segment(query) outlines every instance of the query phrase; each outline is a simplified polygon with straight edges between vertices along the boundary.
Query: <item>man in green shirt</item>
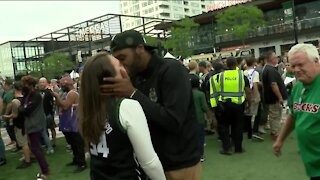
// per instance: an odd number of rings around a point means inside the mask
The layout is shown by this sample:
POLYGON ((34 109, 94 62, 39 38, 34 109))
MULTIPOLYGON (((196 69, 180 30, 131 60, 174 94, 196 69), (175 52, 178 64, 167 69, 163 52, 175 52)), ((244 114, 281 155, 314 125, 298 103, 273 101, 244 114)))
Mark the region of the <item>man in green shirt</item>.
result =
MULTIPOLYGON (((4 87, 3 87, 5 92, 3 96, 3 102, 2 111, 2 115, 8 115, 11 110, 12 101, 15 97, 14 96, 13 87, 12 89, 13 81, 9 78, 5 80, 4 87)), ((12 119, 4 119, 6 123, 6 129, 9 136, 11 140, 11 141, 8 145, 14 144, 16 140, 15 134, 14 132, 14 128, 13 124, 12 119)))
POLYGON ((200 161, 202 162, 205 160, 204 153, 205 133, 204 135, 205 128, 204 130, 205 124, 205 114, 208 113, 208 108, 204 92, 203 92, 199 90, 200 86, 200 78, 195 75, 189 74, 189 78, 191 83, 192 88, 193 100, 195 105, 196 113, 196 117, 198 122, 199 132, 199 148, 201 155, 200 161))
POLYGON ((313 180, 320 180, 320 110, 320 66, 319 62, 320 60, 316 47, 310 44, 297 44, 291 48, 288 54, 290 63, 296 78, 298 82, 295 85, 291 93, 291 100, 289 105, 290 109, 290 113, 287 118, 286 122, 279 136, 273 146, 273 150, 276 155, 280 155, 282 145, 287 136, 295 129, 300 153, 302 159, 308 176, 313 180))

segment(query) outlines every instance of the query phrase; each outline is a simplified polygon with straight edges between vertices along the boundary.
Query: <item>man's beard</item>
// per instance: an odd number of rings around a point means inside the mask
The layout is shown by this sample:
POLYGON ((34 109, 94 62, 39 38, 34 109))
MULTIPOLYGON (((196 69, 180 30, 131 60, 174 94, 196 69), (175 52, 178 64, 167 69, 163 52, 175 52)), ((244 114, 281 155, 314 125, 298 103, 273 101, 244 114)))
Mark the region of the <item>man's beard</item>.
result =
POLYGON ((142 67, 139 67, 140 62, 141 64, 141 57, 136 53, 134 53, 133 61, 131 65, 132 66, 127 66, 126 69, 128 74, 130 78, 134 78, 139 72, 141 68, 142 67))
POLYGON ((64 92, 68 92, 69 90, 69 88, 67 87, 61 87, 61 90, 64 92))

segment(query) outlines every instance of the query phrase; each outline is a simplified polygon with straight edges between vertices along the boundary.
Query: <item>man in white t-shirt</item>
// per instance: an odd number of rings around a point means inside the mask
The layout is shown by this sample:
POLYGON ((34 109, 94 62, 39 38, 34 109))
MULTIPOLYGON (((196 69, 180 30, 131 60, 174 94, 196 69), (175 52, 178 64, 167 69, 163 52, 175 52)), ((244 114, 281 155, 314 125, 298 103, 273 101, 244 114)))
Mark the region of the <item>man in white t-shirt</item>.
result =
POLYGON ((256 133, 252 135, 252 128, 251 123, 253 118, 254 119, 258 112, 259 104, 261 100, 260 95, 258 88, 260 80, 259 79, 259 74, 255 69, 254 67, 256 59, 253 57, 246 59, 246 64, 247 68, 244 72, 244 75, 247 76, 248 79, 250 84, 251 94, 252 100, 249 102, 251 102, 250 106, 246 107, 245 111, 245 115, 247 120, 246 125, 247 123, 248 137, 249 138, 251 138, 252 137, 259 140, 263 140, 263 138, 261 137, 256 133))

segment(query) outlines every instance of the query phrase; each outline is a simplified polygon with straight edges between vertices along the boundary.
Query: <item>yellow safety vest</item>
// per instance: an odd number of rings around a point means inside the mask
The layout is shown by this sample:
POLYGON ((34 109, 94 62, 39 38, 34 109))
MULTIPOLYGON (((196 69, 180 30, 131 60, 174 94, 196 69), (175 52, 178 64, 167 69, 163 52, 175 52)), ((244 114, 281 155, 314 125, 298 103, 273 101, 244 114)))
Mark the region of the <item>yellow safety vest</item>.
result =
POLYGON ((241 104, 243 103, 245 99, 244 88, 245 87, 244 74, 242 70, 236 70, 238 69, 234 70, 227 70, 223 72, 220 73, 219 81, 220 87, 221 92, 220 93, 219 101, 224 101, 227 99, 231 99, 231 103, 232 102, 236 104, 241 104))
POLYGON ((218 99, 219 101, 220 91, 220 87, 218 83, 218 74, 215 74, 215 75, 211 77, 209 81, 210 83, 210 101, 211 107, 217 107, 218 99))

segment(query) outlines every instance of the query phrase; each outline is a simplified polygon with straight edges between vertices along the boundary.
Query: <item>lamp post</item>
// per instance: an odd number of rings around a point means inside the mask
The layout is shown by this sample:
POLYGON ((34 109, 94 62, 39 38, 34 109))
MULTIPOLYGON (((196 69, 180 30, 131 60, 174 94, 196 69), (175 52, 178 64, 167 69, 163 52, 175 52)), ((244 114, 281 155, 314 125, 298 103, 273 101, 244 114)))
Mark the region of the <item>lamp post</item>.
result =
POLYGON ((297 21, 295 13, 295 5, 294 0, 292 0, 292 4, 293 18, 293 26, 294 34, 295 44, 298 44, 298 38, 297 25, 297 21))

